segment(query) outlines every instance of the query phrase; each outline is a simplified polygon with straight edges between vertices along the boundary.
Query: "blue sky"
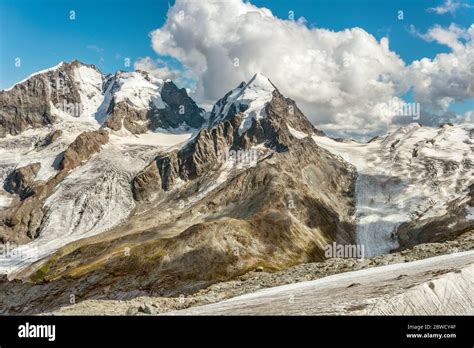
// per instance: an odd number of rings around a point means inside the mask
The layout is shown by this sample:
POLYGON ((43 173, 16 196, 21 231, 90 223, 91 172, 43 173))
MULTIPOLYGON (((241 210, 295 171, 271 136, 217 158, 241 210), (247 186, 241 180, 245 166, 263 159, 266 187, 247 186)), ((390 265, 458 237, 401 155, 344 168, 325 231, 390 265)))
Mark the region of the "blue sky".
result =
POLYGON ((79 1, 57 0, 0 0, 0 88, 5 88, 24 78, 33 72, 53 66, 62 61, 77 59, 86 63, 95 64, 105 73, 112 72, 118 69, 127 70, 124 64, 124 58, 128 57, 133 62, 138 56, 155 55, 150 45, 149 32, 161 25, 165 21, 168 5, 167 1, 139 0, 141 1, 109 0, 101 1, 83 0, 79 1), (68 13, 72 10, 76 12, 76 20, 70 20, 68 13), (21 57, 21 68, 16 68, 14 64, 17 57, 21 57))
MULTIPOLYGON (((105 73, 133 69, 133 63, 137 58, 149 56, 157 59, 157 54, 151 47, 149 32, 165 24, 168 7, 173 5, 174 1, 150 0, 101 0, 0 0, 0 89, 6 88, 36 71, 56 65, 60 61, 68 61, 75 59, 98 66, 105 73), (131 58, 131 67, 124 66, 124 58, 131 58), (21 58, 21 67, 15 67, 15 58, 21 58), (75 11, 75 21, 69 18, 71 10, 75 11)), ((450 51, 448 47, 432 42, 427 42, 411 34, 408 29, 412 23, 420 32, 424 32, 434 25, 448 26, 453 22, 464 29, 473 23, 473 13, 471 9, 441 16, 435 13, 426 11, 427 8, 440 5, 443 1, 411 0, 357 0, 291 0, 252 0, 253 5, 270 8, 276 16, 286 19, 291 9, 296 17, 305 16, 308 26, 327 28, 335 31, 359 26, 379 39, 387 35, 390 40, 390 49, 398 54, 407 64, 424 57, 432 58, 438 53, 450 51), (404 20, 398 20, 397 15, 398 10, 404 10, 404 20)), ((469 102, 455 104, 456 111, 464 111, 473 108, 473 103, 469 102)), ((175 60, 164 57, 166 62, 173 68, 179 68, 179 64, 175 60)))

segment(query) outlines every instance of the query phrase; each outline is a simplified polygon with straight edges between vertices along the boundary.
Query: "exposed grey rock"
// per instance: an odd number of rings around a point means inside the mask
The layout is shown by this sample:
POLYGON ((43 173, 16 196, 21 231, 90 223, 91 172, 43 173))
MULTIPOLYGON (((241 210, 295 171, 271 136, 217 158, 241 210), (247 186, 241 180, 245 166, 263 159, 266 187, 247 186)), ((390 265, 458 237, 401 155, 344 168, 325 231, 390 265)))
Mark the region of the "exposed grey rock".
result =
POLYGON ((42 201, 33 194, 20 203, 17 207, 13 207, 11 213, 5 218, 3 222, 0 222, 0 238, 5 242, 13 242, 19 244, 23 244, 39 236, 41 225, 44 214, 42 208, 42 201))
POLYGON ((122 129, 122 126, 134 134, 144 133, 152 128, 149 123, 153 113, 152 109, 144 110, 138 110, 133 107, 124 101, 116 103, 114 99, 113 99, 110 104, 108 111, 108 117, 104 124, 104 126, 116 131, 122 129))
POLYGON ((32 194, 32 186, 34 182, 36 176, 41 167, 41 163, 35 163, 13 170, 10 174, 6 179, 4 183, 4 188, 7 192, 17 194, 19 195, 21 200, 23 200, 28 197, 32 194))
POLYGON ((132 183, 132 187, 134 199, 138 201, 146 200, 150 200, 154 197, 154 193, 158 192, 161 188, 161 179, 159 171, 157 166, 157 162, 154 161, 139 173, 134 179, 132 183))
POLYGON ((196 103, 190 98, 184 88, 178 89, 176 85, 171 81, 164 82, 161 92, 161 99, 165 102, 166 106, 164 110, 158 110, 156 118, 153 126, 167 129, 170 128, 176 128, 184 124, 192 128, 200 128, 203 124, 205 120, 202 116, 204 110, 198 107, 196 103))
MULTIPOLYGON (((215 123, 215 115, 211 116, 210 125, 214 124, 212 127, 201 129, 195 138, 183 148, 162 156, 158 156, 155 160, 159 171, 162 190, 169 190, 177 179, 186 181, 195 179, 205 174, 218 169, 222 162, 222 155, 227 151, 249 150, 254 145, 263 144, 269 148, 273 148, 279 151, 286 151, 289 145, 297 141, 288 129, 290 127, 306 134, 325 134, 318 130, 310 123, 291 99, 283 97, 276 88, 272 100, 266 107, 267 117, 261 120, 254 120, 250 128, 242 134, 239 134, 239 127, 242 120, 242 114, 230 111, 228 115, 221 122, 215 123)), ((226 97, 216 104, 225 104, 226 97)))

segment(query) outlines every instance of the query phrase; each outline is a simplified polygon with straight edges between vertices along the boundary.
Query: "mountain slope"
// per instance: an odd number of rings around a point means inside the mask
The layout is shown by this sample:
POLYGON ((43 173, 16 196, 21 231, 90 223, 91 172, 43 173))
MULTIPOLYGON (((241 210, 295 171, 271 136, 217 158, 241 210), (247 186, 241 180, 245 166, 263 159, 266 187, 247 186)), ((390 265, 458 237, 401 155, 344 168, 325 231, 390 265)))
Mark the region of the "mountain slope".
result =
MULTIPOLYGON (((209 116, 181 89, 172 82, 158 79, 145 72, 121 72, 105 76, 91 66, 72 61, 38 74, 0 94, 0 102, 10 107, 1 112, 0 165, 0 244, 14 243, 16 254, 0 257, 0 272, 8 274, 11 283, 4 284, 5 294, 13 288, 22 293, 10 312, 37 312, 63 306, 72 287, 77 298, 131 298, 141 295, 174 295, 193 292, 218 281, 230 279, 256 269, 276 271, 298 264, 324 260, 326 247, 334 242, 344 245, 363 244, 367 256, 383 254, 421 242, 440 241, 453 238, 472 225, 472 131, 466 126, 427 129, 412 125, 367 144, 334 141, 310 123, 292 100, 283 96, 267 77, 257 74, 228 93, 216 103, 209 116), (438 203, 424 206, 431 197, 438 203), (39 105, 33 112, 28 108, 39 105)), ((12 303, 11 298, 0 293, 0 303, 12 303)))

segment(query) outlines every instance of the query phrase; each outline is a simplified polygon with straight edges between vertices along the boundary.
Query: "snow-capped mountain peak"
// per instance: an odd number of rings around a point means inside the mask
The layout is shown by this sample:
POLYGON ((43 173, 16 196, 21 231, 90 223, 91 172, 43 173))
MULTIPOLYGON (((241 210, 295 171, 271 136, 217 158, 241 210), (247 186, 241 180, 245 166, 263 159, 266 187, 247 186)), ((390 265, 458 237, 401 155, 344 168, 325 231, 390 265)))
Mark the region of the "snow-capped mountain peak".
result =
POLYGON ((243 119, 240 125, 239 134, 241 134, 251 127, 253 119, 266 118, 265 109, 266 104, 271 101, 273 92, 276 87, 271 83, 269 79, 260 73, 256 73, 248 82, 243 82, 236 88, 232 90, 216 103, 212 111, 211 118, 211 126, 212 126, 224 120, 231 118, 240 112, 243 113, 243 119))
POLYGON ((96 114, 104 99, 103 92, 103 88, 104 76, 95 66, 87 65, 77 62, 73 71, 73 75, 76 82, 78 91, 80 96, 81 109, 81 113, 80 117, 84 119, 88 119, 92 122, 96 121, 96 114))
POLYGON ((10 87, 2 91, 6 92, 10 91, 17 86, 22 84, 27 81, 31 78, 35 76, 47 73, 51 71, 54 71, 58 69, 64 65, 66 63, 62 61, 60 63, 55 66, 39 71, 36 72, 30 75, 24 79, 16 83, 10 87))
POLYGON ((138 109, 146 109, 150 106, 150 102, 156 102, 157 108, 164 108, 160 93, 164 83, 163 79, 159 79, 149 76, 147 73, 139 71, 135 71, 133 72, 117 72, 115 76, 114 96, 116 102, 126 101, 132 106, 138 109))
POLYGON ((257 90, 269 90, 274 91, 275 87, 271 82, 268 77, 265 76, 261 73, 255 73, 252 77, 246 84, 245 88, 251 88, 257 90))
POLYGON ((204 122, 204 110, 198 107, 184 89, 180 89, 170 80, 161 79, 139 70, 130 72, 120 71, 106 76, 93 65, 86 64, 74 60, 70 62, 62 62, 53 67, 36 73, 9 89, 0 92, 1 97, 7 107, 0 115, 0 136, 9 134, 16 135, 30 128, 39 128, 65 120, 86 123, 97 127, 105 126, 117 131, 124 128, 135 134, 159 129, 183 129, 200 128, 204 122))

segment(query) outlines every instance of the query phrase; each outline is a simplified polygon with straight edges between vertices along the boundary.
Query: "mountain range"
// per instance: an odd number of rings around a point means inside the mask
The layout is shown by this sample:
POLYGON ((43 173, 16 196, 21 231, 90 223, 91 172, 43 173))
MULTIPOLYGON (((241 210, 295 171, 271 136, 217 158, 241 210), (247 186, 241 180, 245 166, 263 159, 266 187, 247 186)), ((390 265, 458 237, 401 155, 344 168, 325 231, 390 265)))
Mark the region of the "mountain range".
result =
POLYGON ((309 121, 293 100, 282 95, 270 79, 258 73, 226 94, 208 112, 202 108, 182 89, 169 80, 159 79, 144 71, 121 72, 104 76, 95 66, 72 61, 35 74, 0 93, 0 246, 13 245, 16 253, 0 256, 0 272, 6 275, 0 282, 0 302, 8 313, 40 313, 69 304, 71 293, 80 301, 88 299, 125 299, 140 296, 175 296, 196 291, 256 270, 272 272, 311 262, 324 262, 327 245, 364 245, 366 258, 405 250, 422 243, 445 242, 472 230, 474 223, 474 131, 471 124, 450 125, 434 128, 411 124, 362 144, 348 139, 331 139, 309 121))

